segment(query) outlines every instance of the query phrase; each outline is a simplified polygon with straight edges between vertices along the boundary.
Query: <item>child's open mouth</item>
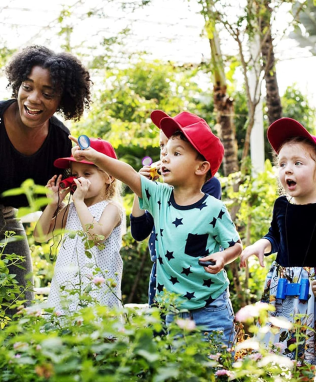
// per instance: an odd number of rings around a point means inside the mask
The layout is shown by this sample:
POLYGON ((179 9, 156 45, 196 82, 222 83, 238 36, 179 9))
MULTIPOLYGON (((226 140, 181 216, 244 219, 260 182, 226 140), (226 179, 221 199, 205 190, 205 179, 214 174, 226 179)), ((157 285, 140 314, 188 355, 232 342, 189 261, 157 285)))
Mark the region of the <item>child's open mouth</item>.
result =
POLYGON ((166 168, 167 167, 162 167, 161 170, 161 174, 163 175, 170 172, 171 171, 166 168))
POLYGON ((296 182, 290 179, 289 178, 286 182, 287 185, 290 190, 294 188, 295 188, 296 184, 296 182))

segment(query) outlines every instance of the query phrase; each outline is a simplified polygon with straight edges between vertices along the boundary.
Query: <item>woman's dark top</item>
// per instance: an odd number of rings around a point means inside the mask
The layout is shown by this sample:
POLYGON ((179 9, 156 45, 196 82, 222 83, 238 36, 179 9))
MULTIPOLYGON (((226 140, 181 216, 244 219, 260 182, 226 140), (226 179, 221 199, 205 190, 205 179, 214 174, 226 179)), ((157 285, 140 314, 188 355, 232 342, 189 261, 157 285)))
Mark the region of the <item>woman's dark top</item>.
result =
POLYGON ((68 137, 69 131, 63 123, 53 116, 49 121, 49 130, 48 135, 40 149, 34 154, 29 156, 22 154, 16 150, 9 139, 5 128, 3 115, 5 111, 12 103, 17 101, 14 99, 6 101, 0 101, 0 204, 17 208, 24 206, 28 206, 27 200, 24 194, 15 196, 5 197, 1 197, 2 192, 15 188, 19 188, 25 179, 33 179, 36 185, 46 185, 48 180, 55 174, 60 174, 62 170, 55 168, 53 164, 55 159, 62 157, 70 156, 71 152, 71 142, 68 137))
POLYGON ((266 254, 277 253, 276 261, 283 266, 297 266, 316 267, 316 204, 296 205, 289 202, 285 196, 281 196, 275 201, 272 222, 268 234, 263 237, 270 241, 272 249, 270 253, 266 254))

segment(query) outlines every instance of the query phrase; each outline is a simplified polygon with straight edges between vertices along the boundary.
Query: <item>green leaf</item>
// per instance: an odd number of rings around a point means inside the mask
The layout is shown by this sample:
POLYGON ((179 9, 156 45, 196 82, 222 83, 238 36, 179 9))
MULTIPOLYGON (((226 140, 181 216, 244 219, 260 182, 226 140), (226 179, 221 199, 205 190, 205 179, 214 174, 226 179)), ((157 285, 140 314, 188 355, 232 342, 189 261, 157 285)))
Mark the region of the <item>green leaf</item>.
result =
POLYGON ((90 260, 92 257, 92 255, 90 251, 86 250, 85 253, 85 254, 90 260))
POLYGON ((147 351, 143 350, 138 350, 136 353, 145 358, 148 362, 152 363, 158 360, 159 360, 159 354, 155 353, 151 353, 147 351))
POLYGON ((158 375, 153 378, 153 382, 162 382, 172 378, 178 379, 177 378, 179 374, 179 371, 176 366, 175 364, 174 367, 170 368, 172 367, 159 368, 157 371, 157 373, 158 375))
POLYGON ((20 195, 24 193, 24 190, 21 188, 16 188, 14 189, 8 190, 2 193, 3 198, 4 197, 9 196, 13 196, 20 195))

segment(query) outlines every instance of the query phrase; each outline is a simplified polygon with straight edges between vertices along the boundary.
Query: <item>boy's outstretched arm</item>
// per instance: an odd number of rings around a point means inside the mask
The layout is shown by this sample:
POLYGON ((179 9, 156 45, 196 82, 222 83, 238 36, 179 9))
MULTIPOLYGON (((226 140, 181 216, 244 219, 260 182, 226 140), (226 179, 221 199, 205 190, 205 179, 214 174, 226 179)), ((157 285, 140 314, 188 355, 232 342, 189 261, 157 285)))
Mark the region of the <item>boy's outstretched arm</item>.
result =
POLYGON ((252 245, 249 246, 244 249, 241 255, 240 266, 242 267, 246 267, 246 260, 252 255, 254 255, 258 257, 260 265, 264 268, 264 253, 269 253, 271 250, 271 244, 269 240, 264 238, 259 240, 252 245))
POLYGON ((109 157, 97 151, 90 147, 86 149, 81 150, 75 137, 69 136, 69 137, 77 145, 72 148, 72 154, 74 158, 78 161, 86 160, 94 163, 96 166, 105 171, 110 175, 128 185, 137 196, 142 197, 141 186, 141 175, 137 172, 128 164, 119 160, 109 157))
POLYGON ((216 262, 215 265, 211 265, 204 268, 208 273, 215 274, 216 274, 222 270, 226 264, 228 264, 232 262, 241 254, 242 250, 242 245, 240 241, 239 239, 239 241, 235 243, 232 247, 229 247, 224 250, 202 258, 200 258, 201 262, 203 261, 212 260, 216 262))

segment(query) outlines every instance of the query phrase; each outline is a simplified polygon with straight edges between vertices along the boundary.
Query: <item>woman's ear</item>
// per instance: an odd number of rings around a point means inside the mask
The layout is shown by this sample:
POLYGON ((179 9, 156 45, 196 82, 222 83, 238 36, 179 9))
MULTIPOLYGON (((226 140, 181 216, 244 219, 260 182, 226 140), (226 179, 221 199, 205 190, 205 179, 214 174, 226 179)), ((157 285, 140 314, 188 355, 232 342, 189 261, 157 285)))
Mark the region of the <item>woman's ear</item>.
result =
POLYGON ((203 161, 202 163, 201 161, 198 167, 195 172, 195 174, 199 176, 203 176, 207 174, 207 173, 210 169, 210 163, 207 161, 203 161))

